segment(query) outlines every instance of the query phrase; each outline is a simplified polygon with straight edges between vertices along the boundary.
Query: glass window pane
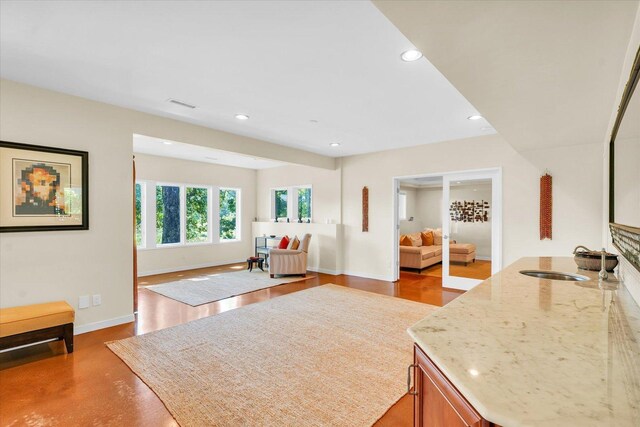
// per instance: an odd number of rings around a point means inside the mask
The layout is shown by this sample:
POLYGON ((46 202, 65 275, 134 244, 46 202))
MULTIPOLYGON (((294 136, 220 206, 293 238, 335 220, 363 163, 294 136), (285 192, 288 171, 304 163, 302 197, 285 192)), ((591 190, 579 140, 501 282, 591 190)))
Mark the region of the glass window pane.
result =
POLYGON ((144 201, 143 203, 142 185, 136 182, 135 189, 136 217, 136 228, 135 232, 136 240, 136 247, 144 247, 144 237, 143 214, 142 210, 144 201))
POLYGON ((298 188, 298 218, 303 220, 311 218, 311 188, 298 188))
POLYGON ((287 211, 287 196, 288 190, 275 190, 275 214, 276 218, 285 218, 288 216, 287 211))
POLYGON ((205 188, 192 188, 186 187, 186 236, 187 242, 204 242, 209 240, 208 231, 208 190, 205 188))
POLYGON ((180 187, 174 186, 156 186, 156 244, 165 244, 180 243, 181 239, 180 234, 180 225, 181 221, 180 214, 180 187))
POLYGON ((237 239, 237 190, 225 189, 220 189, 220 240, 226 240, 237 239))

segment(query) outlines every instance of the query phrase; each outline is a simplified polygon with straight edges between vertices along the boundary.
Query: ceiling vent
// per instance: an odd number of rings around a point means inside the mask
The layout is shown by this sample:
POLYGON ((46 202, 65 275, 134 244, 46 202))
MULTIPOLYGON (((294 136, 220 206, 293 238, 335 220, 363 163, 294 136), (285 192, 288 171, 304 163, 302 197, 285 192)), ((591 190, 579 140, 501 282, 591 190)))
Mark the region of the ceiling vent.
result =
POLYGON ((188 108, 193 109, 197 108, 195 106, 175 99, 169 99, 168 102, 188 108))

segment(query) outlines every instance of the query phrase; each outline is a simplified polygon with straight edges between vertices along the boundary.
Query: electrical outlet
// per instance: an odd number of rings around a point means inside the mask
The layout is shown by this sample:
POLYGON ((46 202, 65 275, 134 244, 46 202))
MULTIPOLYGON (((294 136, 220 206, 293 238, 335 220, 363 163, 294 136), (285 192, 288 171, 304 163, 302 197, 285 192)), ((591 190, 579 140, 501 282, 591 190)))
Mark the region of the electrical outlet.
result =
POLYGON ((93 295, 93 306, 97 306, 101 304, 101 295, 99 294, 95 294, 97 295, 93 295))
POLYGON ((80 296, 78 305, 79 309, 83 309, 91 307, 90 306, 90 296, 88 295, 84 296, 80 296))

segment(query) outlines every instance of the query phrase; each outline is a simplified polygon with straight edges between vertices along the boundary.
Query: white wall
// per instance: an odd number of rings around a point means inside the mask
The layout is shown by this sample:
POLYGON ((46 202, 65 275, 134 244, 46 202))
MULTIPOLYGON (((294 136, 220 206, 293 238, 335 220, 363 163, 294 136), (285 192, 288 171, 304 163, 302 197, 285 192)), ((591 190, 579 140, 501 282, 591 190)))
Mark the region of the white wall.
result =
POLYGON ((138 249, 138 268, 139 276, 225 264, 245 260, 253 251, 251 226, 255 213, 256 191, 255 193, 256 170, 234 167, 140 154, 136 154, 136 179, 170 183, 198 184, 212 186, 241 188, 240 196, 241 232, 240 241, 147 249, 138 249))
POLYGON ((336 159, 329 158, 174 120, 137 112, 6 80, 0 80, 0 136, 2 140, 89 151, 90 211, 90 231, 0 233, 0 307, 7 307, 59 300, 64 300, 76 308, 76 331, 84 331, 133 320, 132 249, 132 135, 136 133, 221 149, 236 148, 239 152, 256 153, 281 161, 291 161, 331 168, 335 167, 336 159), (102 294, 102 305, 81 310, 77 309, 78 296, 102 294))
POLYGON ((593 144, 540 150, 518 153, 498 135, 488 136, 377 153, 347 157, 342 160, 343 192, 344 268, 346 273, 388 280, 392 278, 392 258, 393 236, 392 213, 393 177, 498 167, 503 169, 503 262, 505 266, 523 256, 549 255, 570 256, 575 246, 581 244, 597 248, 601 241, 602 153, 600 144, 593 144), (547 168, 553 176, 553 224, 554 240, 539 241, 539 179, 547 168), (369 233, 361 232, 361 188, 366 185, 369 189, 369 233))

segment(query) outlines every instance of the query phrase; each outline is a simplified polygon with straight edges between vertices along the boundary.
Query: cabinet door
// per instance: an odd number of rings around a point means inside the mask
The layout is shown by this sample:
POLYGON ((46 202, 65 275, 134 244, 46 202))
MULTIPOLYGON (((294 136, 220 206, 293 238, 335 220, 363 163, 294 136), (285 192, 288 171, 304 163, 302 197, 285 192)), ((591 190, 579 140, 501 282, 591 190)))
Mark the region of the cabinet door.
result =
POLYGON ((415 373, 415 388, 416 394, 414 400, 414 427, 463 427, 467 426, 480 427, 492 426, 489 422, 483 419, 455 388, 418 346, 414 348, 414 358, 416 366, 415 373))

